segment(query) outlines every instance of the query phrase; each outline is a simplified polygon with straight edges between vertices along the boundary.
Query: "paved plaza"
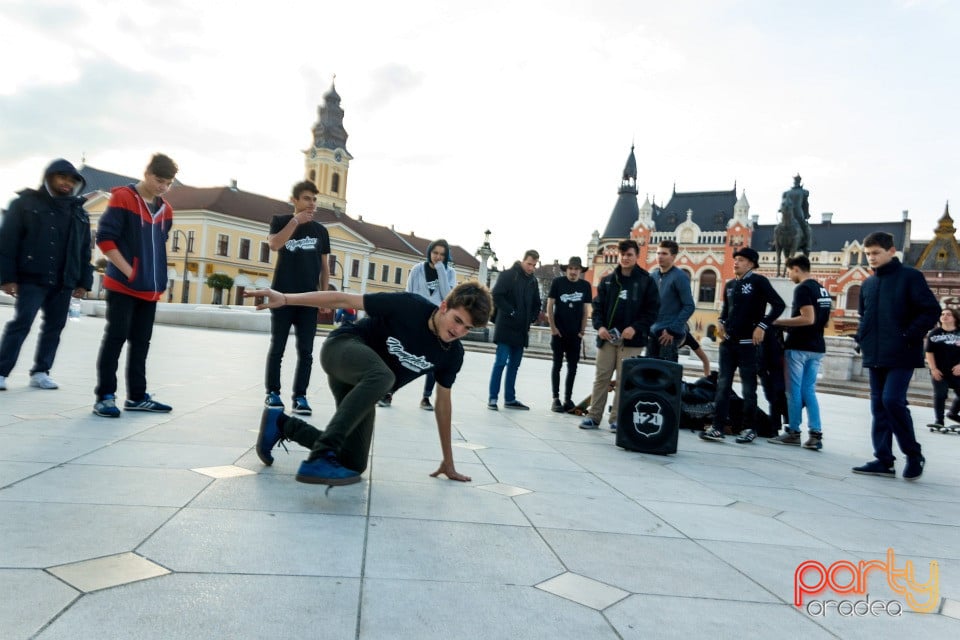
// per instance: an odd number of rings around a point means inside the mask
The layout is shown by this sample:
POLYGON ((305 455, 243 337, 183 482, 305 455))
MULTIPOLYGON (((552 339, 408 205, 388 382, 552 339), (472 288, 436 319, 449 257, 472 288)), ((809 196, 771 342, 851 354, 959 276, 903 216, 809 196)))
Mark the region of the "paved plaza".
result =
MULTIPOLYGON (((469 351, 453 393, 456 468, 474 478, 466 484, 430 478, 440 459, 433 415, 419 409, 420 381, 397 393, 391 408, 379 409, 371 463, 360 484, 330 490, 293 481, 305 451, 291 443, 289 454, 277 448, 273 467, 263 467, 252 450, 262 405, 267 334, 156 325, 148 367, 149 391, 175 408, 172 414, 126 414, 114 420, 92 416, 95 361, 104 322, 95 317, 68 323, 53 374, 62 389, 47 392, 26 386, 37 325, 0 399, 0 639, 18 639, 432 639, 797 638, 960 637, 960 436, 918 431, 928 466, 919 482, 851 475, 850 467, 870 459, 868 400, 824 394, 825 449, 820 453, 787 446, 704 442, 684 430, 676 456, 660 457, 619 450, 610 431, 580 431, 577 417, 549 413, 549 361, 526 359, 520 370, 518 398, 534 407, 528 412, 487 410, 485 396, 493 355, 469 351), (917 592, 895 593, 880 568, 866 575, 867 595, 830 591, 806 596, 803 610, 794 606, 794 571, 803 562, 886 560, 890 548, 898 571, 912 561, 916 582, 926 582, 936 561, 939 602, 933 614, 916 613, 905 603, 917 592), (887 609, 861 615, 865 598, 887 609)), ((318 364, 309 396, 319 427, 333 406, 318 364)), ((577 378, 577 398, 588 395, 594 367, 585 365, 577 378)), ((284 366, 285 401, 293 371, 293 339, 284 366)), ((913 416, 920 427, 932 418, 931 409, 917 406, 913 416)), ((851 583, 849 570, 835 573, 835 585, 851 583)), ((0 323, 10 319, 13 307, 0 305, 0 323)))

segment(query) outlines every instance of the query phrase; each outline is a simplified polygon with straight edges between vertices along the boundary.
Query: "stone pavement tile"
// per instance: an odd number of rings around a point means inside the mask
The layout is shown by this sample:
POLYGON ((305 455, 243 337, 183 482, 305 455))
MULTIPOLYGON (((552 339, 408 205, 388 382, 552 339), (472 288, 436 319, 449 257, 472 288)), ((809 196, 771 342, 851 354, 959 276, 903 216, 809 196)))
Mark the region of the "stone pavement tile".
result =
MULTIPOLYGON (((389 481, 430 484, 436 483, 437 479, 430 476, 438 467, 441 460, 438 447, 438 457, 434 460, 402 458, 384 455, 374 455, 368 468, 367 475, 376 482, 389 481)), ((475 458, 472 462, 454 459, 457 471, 472 478, 472 486, 489 483, 495 481, 488 469, 475 458)))
POLYGON ((604 613, 623 639, 655 638, 685 640, 706 637, 743 640, 766 640, 772 637, 783 638, 825 639, 835 637, 789 605, 738 601, 738 594, 732 593, 729 600, 688 598, 672 596, 635 595, 611 607, 604 613))
POLYGON ((174 571, 190 572, 333 576, 360 577, 363 551, 365 520, 361 517, 336 515, 189 508, 182 510, 136 550, 139 554, 174 571))
POLYGON ((116 467, 103 467, 88 465, 66 464, 49 470, 19 483, 0 492, 0 501, 30 501, 85 504, 176 507, 184 506, 212 481, 191 471, 183 470, 116 467))
POLYGON ((633 593, 657 594, 708 598, 717 596, 717 585, 724 585, 725 593, 735 592, 743 599, 755 602, 777 602, 777 598, 750 578, 706 550, 699 544, 690 540, 662 537, 576 531, 541 528, 540 533, 568 570, 584 576, 591 577, 633 593))
POLYGON ((537 588, 597 610, 602 610, 630 595, 629 593, 620 589, 572 572, 566 572, 555 577, 536 585, 537 588))
POLYGON ((524 431, 529 434, 550 443, 560 451, 562 445, 579 446, 602 444, 607 445, 612 444, 613 437, 608 430, 589 431, 581 430, 578 426, 583 417, 569 415, 563 415, 549 423, 532 423, 523 425, 524 431))
POLYGON ((594 640, 614 639, 619 637, 600 613, 589 608, 530 586, 448 583, 424 581, 368 579, 364 584, 359 640, 388 638, 395 640, 461 640, 522 638, 526 640, 556 640, 560 638, 578 638, 594 640))
POLYGON ((669 465, 670 470, 690 479, 699 481, 709 484, 722 483, 739 484, 751 486, 770 486, 770 482, 762 476, 751 471, 749 467, 749 462, 745 462, 727 459, 717 459, 709 464, 696 463, 683 460, 678 458, 669 465))
POLYGON ((125 440, 73 460, 73 464, 131 467, 146 467, 184 469, 200 467, 219 466, 232 464, 248 451, 248 447, 209 446, 205 445, 156 442, 140 442, 125 440))
POLYGON ((173 508, 34 502, 0 502, 0 566, 8 567, 39 568, 79 561, 133 550, 175 512, 173 508))
MULTIPOLYGON (((843 505, 845 503, 835 500, 829 501, 822 498, 813 496, 801 490, 777 487, 724 484, 717 484, 713 485, 714 490, 732 500, 768 507, 778 512, 785 511, 810 514, 825 514, 843 516, 851 516, 862 515, 843 505)), ((851 502, 865 498, 867 496, 846 496, 851 502)))
POLYGON ((638 501, 653 499, 660 501, 723 506, 730 504, 733 500, 704 483, 689 479, 671 471, 669 467, 654 467, 647 465, 637 469, 636 473, 630 475, 599 473, 598 477, 628 497, 638 501))
POLYGON ((616 447, 611 444, 607 447, 585 453, 567 453, 568 457, 585 470, 598 474, 608 473, 630 475, 644 475, 650 470, 667 466, 673 462, 667 457, 628 451, 616 447))
MULTIPOLYGON (((431 438, 425 439, 412 439, 404 437, 403 434, 397 433, 381 436, 375 432, 371 453, 376 456, 399 457, 429 461, 433 461, 439 463, 442 458, 439 442, 434 425, 431 438)), ((479 460, 473 451, 460 448, 453 448, 454 464, 467 463, 475 463, 479 460)))
POLYGON ((55 436, 47 437, 42 435, 8 434, 4 431, 0 431, 0 461, 63 463, 88 454, 108 445, 111 441, 107 439, 77 438, 70 436, 55 436))
MULTIPOLYGON (((925 525, 903 522, 883 521, 861 516, 853 517, 835 516, 820 514, 815 519, 805 514, 787 512, 778 516, 777 520, 790 525, 847 552, 859 552, 882 553, 891 547, 905 554, 929 555, 954 558, 960 557, 960 547, 956 543, 956 538, 939 539, 935 536, 931 537, 928 533, 934 525, 925 525)), ((956 531, 956 528, 944 528, 945 531, 956 531)))
POLYGON ((0 569, 0 625, 5 639, 11 640, 30 637, 76 598, 80 595, 79 592, 52 576, 41 570, 0 569))
POLYGON ((535 530, 529 527, 371 517, 369 527, 364 573, 365 578, 376 578, 446 582, 532 585, 563 572, 563 567, 535 530))
POLYGON ((508 485, 519 486, 532 491, 558 493, 585 496, 603 496, 612 497, 618 494, 617 489, 590 472, 581 471, 541 470, 505 464, 501 465, 490 465, 490 470, 497 481, 508 485))
POLYGON ((519 469, 525 468, 546 471, 583 471, 582 467, 573 462, 565 455, 553 452, 529 451, 494 448, 475 451, 477 456, 486 464, 492 466, 509 466, 519 469))
MULTIPOLYGON (((846 506, 851 514, 861 515, 881 520, 960 526, 960 501, 928 500, 919 499, 905 500, 882 496, 859 496, 835 495, 828 498, 832 502, 846 506)), ((960 500, 960 491, 956 497, 960 500)))
POLYGON ((189 506, 196 508, 247 511, 252 511, 342 515, 365 515, 368 503, 368 481, 344 487, 335 487, 326 495, 325 487, 296 482, 291 475, 261 474, 217 481, 209 485, 189 506))
POLYGON ((513 497, 526 494, 531 492, 530 490, 517 486, 500 483, 494 483, 492 484, 478 485, 477 488, 481 490, 492 492, 496 494, 508 497, 513 497))
POLYGON ((355 637, 359 583, 358 579, 285 576, 191 575, 179 574, 136 583, 85 595, 38 636, 36 640, 99 640, 110 639, 141 640, 196 640, 202 638, 307 638, 319 640, 341 640, 355 637))
POLYGON ((114 441, 134 435, 149 427, 137 424, 131 421, 113 420, 108 422, 101 418, 89 417, 89 407, 83 415, 73 418, 59 416, 53 419, 23 420, 0 428, 0 435, 14 435, 35 436, 57 438, 105 440, 114 441))
POLYGON ((550 443, 533 436, 524 431, 516 430, 505 431, 501 429, 494 429, 475 426, 461 429, 461 433, 468 442, 481 443, 490 448, 505 449, 515 451, 524 451, 556 453, 556 450, 550 443))
POLYGON ((224 466, 205 467, 190 469, 194 472, 214 479, 226 479, 252 475, 256 475, 256 472, 234 465, 222 465, 224 466))
POLYGON ((622 496, 598 497, 544 492, 518 496, 514 500, 535 527, 659 536, 682 537, 681 533, 645 508, 622 496))
POLYGON ((49 568, 50 573, 82 592, 89 592, 170 574, 170 571, 136 554, 128 552, 49 568))
POLYGON ((129 442, 149 442, 179 444, 193 444, 220 447, 237 447, 246 449, 254 444, 256 436, 248 429, 259 429, 259 416, 252 420, 248 412, 245 420, 239 419, 211 421, 200 418, 191 413, 142 431, 128 439, 129 442))
MULTIPOLYGON (((22 462, 18 462, 4 461, 0 466, 0 489, 6 486, 40 473, 54 466, 54 463, 22 462)), ((3 492, 0 492, 0 500, 4 496, 3 492)))
POLYGON ((956 638, 960 633, 960 621, 946 616, 914 613, 905 613, 898 617, 888 615, 856 617, 846 617, 831 610, 822 617, 816 618, 820 625, 838 637, 851 640, 875 640, 880 637, 894 638, 956 638))
MULTIPOLYGON (((731 506, 722 506, 679 504, 640 499, 640 503, 689 538, 700 540, 766 543, 775 540, 791 545, 816 547, 829 545, 813 536, 803 532, 802 528, 795 528, 777 518, 754 514, 742 509, 736 509, 731 506)), ((801 518, 810 518, 802 514, 801 518)))
POLYGON ((461 483, 438 478, 433 484, 415 482, 381 481, 374 482, 371 488, 370 516, 376 516, 505 525, 526 526, 530 523, 512 499, 477 489, 472 483, 461 483))

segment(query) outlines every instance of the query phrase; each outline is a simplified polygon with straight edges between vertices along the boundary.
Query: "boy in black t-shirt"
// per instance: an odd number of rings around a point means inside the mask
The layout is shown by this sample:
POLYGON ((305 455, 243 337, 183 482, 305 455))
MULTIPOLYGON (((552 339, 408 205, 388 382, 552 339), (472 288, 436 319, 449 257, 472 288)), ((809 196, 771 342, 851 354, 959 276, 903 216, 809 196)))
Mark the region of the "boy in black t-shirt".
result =
MULTIPOLYGON (((304 181, 293 186, 291 201, 294 205, 294 214, 273 215, 268 240, 270 249, 278 253, 272 288, 280 293, 295 293, 308 292, 327 289, 329 281, 328 255, 330 251, 329 235, 324 226, 314 220, 318 189, 312 182, 304 181)), ((317 321, 317 310, 312 308, 295 306, 271 310, 271 342, 266 364, 265 381, 266 393, 265 406, 282 408, 280 370, 291 326, 295 327, 297 354, 297 365, 293 385, 293 413, 310 416, 311 412, 306 396, 312 369, 313 348, 317 321)))
POLYGON ((456 287, 439 306, 411 293, 348 294, 334 291, 285 294, 272 290, 249 291, 245 296, 264 296, 268 299, 256 308, 278 309, 288 305, 315 307, 366 309, 367 316, 355 324, 342 326, 331 333, 322 346, 320 360, 335 399, 336 409, 323 432, 297 418, 284 415, 281 407, 264 408, 256 447, 257 455, 265 465, 273 464, 272 449, 282 439, 290 439, 312 450, 309 456, 300 466, 295 480, 311 484, 343 485, 358 482, 367 465, 377 402, 385 393, 396 390, 430 370, 434 372, 437 384, 435 413, 443 459, 433 477, 443 474, 452 480, 471 481, 470 477, 458 473, 455 469, 451 445, 451 388, 462 365, 463 348, 459 341, 471 328, 487 325, 493 301, 488 290, 477 282, 467 282, 456 287))
POLYGON ((569 412, 576 408, 571 398, 581 350, 582 340, 590 314, 592 298, 592 286, 580 277, 585 270, 579 257, 575 256, 570 258, 567 265, 560 266, 566 275, 554 278, 548 296, 546 313, 551 331, 551 347, 553 355, 551 378, 553 401, 551 410, 555 412, 569 412), (560 370, 565 356, 567 361, 564 402, 560 404, 559 395, 560 370))
POLYGON ((776 319, 773 324, 789 329, 784 346, 787 374, 788 426, 782 434, 767 441, 776 444, 801 445, 800 428, 802 407, 806 406, 808 421, 808 440, 802 444, 805 449, 822 450, 822 429, 819 406, 815 391, 816 380, 825 351, 824 329, 829 321, 831 309, 831 299, 826 289, 816 280, 810 277, 810 262, 806 256, 799 255, 786 260, 787 276, 797 285, 794 294, 791 317, 776 319))

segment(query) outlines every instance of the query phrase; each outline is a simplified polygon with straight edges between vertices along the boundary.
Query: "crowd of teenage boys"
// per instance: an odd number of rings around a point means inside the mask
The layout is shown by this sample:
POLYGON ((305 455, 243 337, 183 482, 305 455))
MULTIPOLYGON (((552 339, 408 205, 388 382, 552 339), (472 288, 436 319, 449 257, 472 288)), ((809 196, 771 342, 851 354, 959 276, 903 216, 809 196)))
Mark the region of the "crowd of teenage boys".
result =
MULTIPOLYGON (((405 293, 352 294, 328 290, 328 231, 314 219, 318 189, 305 180, 292 190, 293 213, 273 216, 268 244, 278 254, 272 288, 245 292, 271 312, 271 335, 265 366, 265 401, 255 448, 262 463, 271 465, 273 448, 286 439, 310 449, 295 478, 302 482, 332 485, 357 483, 367 464, 377 408, 390 405, 394 391, 421 376, 425 379, 419 407, 434 412, 443 459, 432 475, 470 481, 455 469, 451 447, 452 387, 463 364, 462 339, 470 329, 494 321, 495 358, 489 381, 488 409, 499 410, 502 385, 504 410, 530 410, 516 395, 516 382, 530 329, 543 307, 535 274, 540 255, 532 249, 499 276, 491 292, 475 281, 457 284, 446 240, 431 242, 424 259, 410 271, 405 293), (307 395, 313 364, 317 308, 366 312, 361 320, 342 322, 323 342, 318 358, 337 407, 321 431, 298 417, 312 415, 307 395), (297 360, 288 415, 281 393, 280 368, 291 327, 295 333, 297 360)), ((649 271, 636 263, 641 250, 633 239, 619 242, 619 264, 593 288, 581 277, 585 269, 579 257, 571 257, 551 284, 545 307, 550 330, 552 412, 573 413, 573 387, 589 321, 597 335, 594 384, 580 429, 599 429, 607 406, 609 429, 617 430, 617 402, 607 405, 609 390, 616 391, 624 359, 641 356, 678 362, 678 349, 685 344, 700 356, 706 376, 711 365, 686 327, 695 309, 688 274, 674 264, 680 248, 675 241, 662 241, 657 248, 657 265, 649 271)), ((725 284, 717 334, 720 341, 714 420, 699 436, 706 441, 722 442, 729 425, 739 444, 755 441, 759 355, 771 332, 786 330, 782 368, 786 382, 786 425, 769 443, 822 450, 823 426, 815 390, 831 308, 829 293, 811 276, 809 259, 801 255, 787 259, 787 274, 795 286, 790 316, 783 316, 786 305, 766 277, 758 273, 758 251, 746 246, 734 252, 734 277, 725 284), (733 377, 739 371, 743 401, 739 424, 728 425, 733 377), (802 409, 807 413, 807 440, 801 440, 802 409)), ((901 476, 912 481, 923 473, 924 460, 907 404, 907 384, 926 356, 935 385, 935 426, 943 427, 947 390, 960 390, 960 330, 956 311, 943 311, 920 272, 899 262, 891 235, 878 231, 864 239, 865 252, 873 273, 862 285, 859 302, 860 323, 856 338, 869 377, 874 459, 853 469, 854 473, 894 477, 893 437, 906 458, 901 476)), ((0 388, 2 392, 36 316, 42 309, 43 321, 29 381, 34 388, 57 389, 50 373, 72 298, 82 298, 92 286, 90 221, 83 207, 84 178, 66 159, 49 164, 37 189, 24 189, 11 204, 0 227, 0 290, 16 298, 14 315, 0 337, 0 388)), ((166 243, 175 218, 165 195, 179 170, 172 158, 156 153, 139 182, 114 189, 96 230, 95 242, 105 257, 106 323, 96 365, 93 414, 118 419, 117 370, 122 349, 127 346, 125 411, 172 412, 172 408, 147 393, 146 365, 157 303, 167 285, 166 243)), ((946 416, 960 420, 956 406, 946 416)))

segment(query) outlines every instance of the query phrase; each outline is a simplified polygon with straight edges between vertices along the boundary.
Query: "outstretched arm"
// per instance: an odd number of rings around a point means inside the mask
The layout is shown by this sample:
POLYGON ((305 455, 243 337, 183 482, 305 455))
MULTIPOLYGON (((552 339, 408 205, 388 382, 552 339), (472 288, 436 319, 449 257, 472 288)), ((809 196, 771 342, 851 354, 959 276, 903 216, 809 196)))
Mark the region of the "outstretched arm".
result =
POLYGON ((451 439, 451 424, 452 412, 451 389, 437 383, 436 390, 435 415, 443 458, 442 462, 436 471, 431 473, 431 477, 437 477, 441 474, 446 475, 448 479, 464 482, 470 482, 471 478, 456 471, 453 458, 451 439))
POLYGON ((338 291, 318 291, 299 293, 283 293, 270 289, 257 289, 244 292, 244 297, 265 297, 266 301, 256 306, 257 310, 278 308, 286 305, 295 306, 304 306, 322 308, 345 308, 364 309, 363 296, 359 294, 349 294, 338 291))

